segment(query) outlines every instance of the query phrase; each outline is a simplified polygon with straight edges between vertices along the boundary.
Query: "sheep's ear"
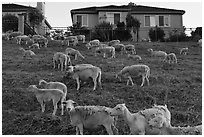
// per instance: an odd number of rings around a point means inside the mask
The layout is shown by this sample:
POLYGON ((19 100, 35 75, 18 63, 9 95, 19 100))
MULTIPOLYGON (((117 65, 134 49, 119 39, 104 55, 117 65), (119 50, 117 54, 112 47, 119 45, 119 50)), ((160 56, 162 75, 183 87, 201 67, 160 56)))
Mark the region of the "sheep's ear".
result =
POLYGON ((167 108, 167 105, 166 104, 163 106, 167 108))

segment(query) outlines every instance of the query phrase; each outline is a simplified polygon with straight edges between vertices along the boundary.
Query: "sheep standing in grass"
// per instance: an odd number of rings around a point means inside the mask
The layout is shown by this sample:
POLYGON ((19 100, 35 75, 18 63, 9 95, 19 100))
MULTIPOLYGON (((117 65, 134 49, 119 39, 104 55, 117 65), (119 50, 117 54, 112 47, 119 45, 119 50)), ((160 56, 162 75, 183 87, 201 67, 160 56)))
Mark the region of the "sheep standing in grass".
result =
POLYGON ((149 84, 150 69, 147 65, 139 64, 137 65, 133 65, 124 67, 117 75, 116 73, 116 78, 119 78, 121 81, 121 77, 123 77, 128 78, 127 85, 129 85, 129 80, 131 83, 133 87, 134 84, 132 78, 133 76, 138 77, 138 76, 142 76, 142 81, 141 88, 144 84, 145 80, 146 79, 148 86, 149 84))
POLYGON ((130 58, 136 60, 140 60, 141 61, 142 60, 141 56, 137 55, 128 54, 128 58, 130 58))
POLYGON ((105 58, 107 53, 111 53, 111 58, 115 58, 115 48, 111 46, 104 46, 102 47, 103 46, 96 48, 95 53, 95 57, 99 51, 99 53, 103 53, 103 57, 105 58))
POLYGON ((166 125, 166 118, 162 115, 157 115, 155 118, 151 119, 148 123, 152 128, 151 130, 155 132, 156 130, 158 135, 202 135, 202 125, 195 126, 191 127, 190 126, 186 127, 173 127, 166 125))
POLYGON ((76 61, 78 56, 82 58, 82 59, 86 58, 77 50, 72 48, 67 48, 65 51, 66 54, 70 56, 70 55, 75 56, 75 59, 76 61))
POLYGON ((25 49, 21 47, 21 48, 18 49, 21 50, 23 53, 23 57, 30 58, 30 59, 34 56, 36 55, 33 51, 29 50, 25 50, 25 49))
POLYGON ((177 58, 175 54, 176 53, 170 53, 168 54, 167 55, 166 60, 169 64, 173 63, 171 64, 176 63, 177 63, 177 58))
POLYGON ((125 45, 123 44, 116 44, 112 46, 115 47, 115 51, 121 52, 121 56, 122 55, 126 52, 125 47, 125 45))
POLYGON ((153 51, 153 48, 152 50, 151 48, 146 51, 150 52, 151 56, 158 57, 164 58, 163 59, 163 61, 165 61, 167 56, 167 53, 163 51, 153 51))
POLYGON ((30 37, 26 35, 22 35, 14 37, 16 38, 17 44, 19 44, 20 45, 22 41, 26 41, 26 46, 29 40, 30 41, 31 41, 30 37))
POLYGON ((112 46, 116 45, 120 43, 120 40, 113 40, 109 42, 108 41, 108 46, 112 46))
POLYGON ((61 52, 56 52, 53 57, 53 60, 54 68, 56 68, 56 64, 58 65, 58 69, 59 69, 61 64, 61 71, 63 71, 63 67, 65 71, 67 69, 67 65, 70 64, 71 64, 71 60, 69 56, 61 52))
POLYGON ((188 54, 188 49, 189 51, 188 47, 184 48, 181 48, 180 51, 180 55, 183 55, 181 54, 186 55, 188 54))
POLYGON ((87 79, 92 78, 94 85, 93 91, 94 89, 95 91, 97 84, 97 80, 98 78, 98 82, 101 88, 101 69, 98 67, 94 66, 90 64, 81 64, 79 65, 73 66, 69 66, 67 71, 66 72, 66 76, 64 77, 71 77, 71 78, 76 80, 77 84, 77 90, 79 90, 80 86, 80 80, 89 80, 87 79))
POLYGON ((45 110, 45 102, 51 101, 52 100, 54 108, 52 115, 55 116, 57 109, 57 104, 60 100, 61 102, 61 106, 63 106, 63 102, 65 98, 65 96, 64 92, 58 89, 39 89, 35 86, 37 85, 30 85, 28 88, 28 90, 34 92, 35 95, 38 101, 41 105, 42 112, 46 111, 45 110))
POLYGON ((35 43, 30 46, 28 47, 31 48, 35 48, 40 49, 40 45, 37 43, 35 43))
POLYGON ((78 106, 74 107, 73 103, 75 102, 71 100, 68 100, 63 103, 66 104, 66 108, 70 111, 69 112, 71 123, 71 125, 76 127, 76 132, 77 136, 79 134, 83 135, 83 129, 95 129, 101 127, 99 126, 104 126, 106 130, 109 135, 113 135, 114 131, 118 132, 117 128, 115 126, 115 120, 113 116, 109 116, 111 115, 106 111, 110 109, 112 109, 104 106, 78 106))
MULTIPOLYGON (((46 81, 42 79, 39 81, 39 85, 41 86, 45 89, 58 89, 62 91, 63 91, 64 95, 63 100, 65 101, 66 100, 67 92, 67 86, 64 84, 60 82, 46 82, 46 81)), ((61 109, 62 107, 61 115, 63 115, 64 111, 63 113, 64 109, 64 107, 62 104, 61 109)))
POLYGON ((86 45, 87 49, 90 49, 94 47, 98 47, 100 43, 100 41, 96 39, 94 40, 93 40, 87 43, 86 45))
POLYGON ((125 51, 127 54, 127 51, 131 51, 132 54, 136 54, 135 46, 130 44, 126 45, 125 46, 125 51))
POLYGON ((82 41, 82 43, 85 43, 85 35, 77 35, 77 37, 78 41, 82 41))

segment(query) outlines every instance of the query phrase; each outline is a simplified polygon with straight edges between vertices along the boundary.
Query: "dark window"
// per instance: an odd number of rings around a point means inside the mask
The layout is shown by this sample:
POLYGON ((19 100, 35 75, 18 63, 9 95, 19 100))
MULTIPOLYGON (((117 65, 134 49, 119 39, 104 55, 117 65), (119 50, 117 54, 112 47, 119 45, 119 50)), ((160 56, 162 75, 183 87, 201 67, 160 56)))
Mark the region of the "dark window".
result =
POLYGON ((82 26, 82 16, 81 15, 77 15, 77 23, 80 23, 82 26))
POLYGON ((118 24, 119 21, 120 23, 120 14, 114 14, 114 24, 118 24))
POLYGON ((150 16, 145 16, 145 26, 150 26, 150 16))
POLYGON ((159 26, 164 26, 164 16, 159 16, 159 26))

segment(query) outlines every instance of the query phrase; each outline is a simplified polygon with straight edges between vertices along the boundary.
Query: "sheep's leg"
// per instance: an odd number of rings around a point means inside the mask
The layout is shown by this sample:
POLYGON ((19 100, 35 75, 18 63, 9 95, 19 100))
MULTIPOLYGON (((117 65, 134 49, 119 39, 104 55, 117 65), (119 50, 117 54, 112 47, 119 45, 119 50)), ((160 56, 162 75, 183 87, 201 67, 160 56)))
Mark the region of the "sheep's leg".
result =
POLYGON ((129 80, 128 78, 126 86, 127 85, 129 85, 129 80))
POLYGON ((55 116, 57 109, 57 102, 53 101, 54 110, 53 111, 52 115, 55 116))
POLYGON ((107 131, 109 135, 113 135, 113 132, 111 128, 111 125, 104 125, 105 129, 106 127, 106 131, 107 131))
POLYGON ((101 78, 101 72, 99 72, 98 81, 99 85, 101 88, 102 90, 101 78))
MULTIPOLYGON (((129 76, 128 78, 130 81, 133 87, 134 84, 132 78, 129 76)), ((129 82, 128 83, 129 85, 129 82)))
POLYGON ((76 135, 79 135, 79 130, 77 126, 76 129, 76 135))
POLYGON ((144 84, 145 80, 145 76, 142 76, 142 83, 140 87, 142 87, 144 84))
POLYGON ((44 114, 45 108, 45 104, 42 100, 42 102, 40 102, 41 106, 41 110, 44 114))
POLYGON ((96 89, 97 83, 97 78, 98 77, 94 78, 93 79, 94 86, 93 91, 96 89))
POLYGON ((75 60, 77 60, 77 54, 75 54, 75 60))
POLYGON ((148 85, 149 87, 149 80, 147 76, 145 77, 148 85))
POLYGON ((83 134, 83 125, 82 124, 78 124, 77 126, 79 131, 82 136, 83 134))
POLYGON ((78 91, 80 87, 80 83, 79 78, 76 79, 77 83, 77 89, 78 91))
POLYGON ((64 108, 63 101, 65 101, 65 100, 64 98, 62 102, 61 100, 61 115, 65 114, 64 113, 64 108))

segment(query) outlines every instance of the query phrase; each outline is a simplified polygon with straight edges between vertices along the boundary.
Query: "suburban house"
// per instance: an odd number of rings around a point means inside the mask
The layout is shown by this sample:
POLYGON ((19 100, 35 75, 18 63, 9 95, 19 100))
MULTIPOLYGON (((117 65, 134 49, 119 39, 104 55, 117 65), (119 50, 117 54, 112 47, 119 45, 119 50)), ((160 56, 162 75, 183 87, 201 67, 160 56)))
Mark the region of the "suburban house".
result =
MULTIPOLYGON (((180 10, 164 8, 146 6, 138 5, 131 6, 127 5, 115 6, 117 5, 108 5, 110 6, 95 7, 91 7, 76 9, 72 9, 71 12, 72 23, 74 24, 79 21, 82 25, 87 27, 92 28, 98 24, 99 23, 104 21, 109 22, 114 25, 115 25, 115 27, 118 22, 122 22, 126 23, 126 17, 129 12, 131 15, 139 20, 141 24, 140 27, 139 36, 139 40, 145 39, 149 39, 149 29, 156 26, 161 27, 164 31, 166 35, 164 36, 168 37, 170 33, 174 32, 178 33, 184 31, 182 15, 186 12, 184 10, 180 10)), ((133 35, 133 39, 137 38, 133 35)))
MULTIPOLYGON (((45 17, 45 2, 37 2, 37 7, 26 6, 22 5, 14 4, 2 4, 2 17, 7 14, 9 14, 14 15, 18 17, 18 31, 22 31, 24 34, 24 28, 26 27, 30 29, 32 29, 31 25, 29 21, 29 16, 28 12, 30 8, 36 8, 41 11, 41 12, 45 17)), ((35 33, 43 35, 50 31, 50 29, 52 29, 51 25, 50 25, 46 19, 44 19, 40 25, 35 28, 35 30, 33 30, 35 33)))

